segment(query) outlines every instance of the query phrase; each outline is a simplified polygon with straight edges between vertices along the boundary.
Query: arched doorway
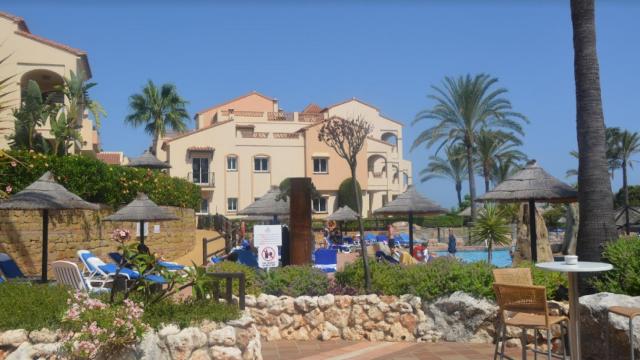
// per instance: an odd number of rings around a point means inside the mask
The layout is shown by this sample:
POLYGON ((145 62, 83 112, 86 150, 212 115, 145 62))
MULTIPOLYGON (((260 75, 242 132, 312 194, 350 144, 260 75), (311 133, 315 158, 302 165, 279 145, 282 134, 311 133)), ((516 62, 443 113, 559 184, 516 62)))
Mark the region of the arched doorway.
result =
POLYGON ((21 97, 25 90, 30 80, 35 81, 39 86, 44 100, 51 103, 62 104, 64 103, 64 94, 57 88, 64 85, 63 77, 52 71, 44 69, 35 69, 27 72, 23 74, 20 81, 21 91, 21 97))

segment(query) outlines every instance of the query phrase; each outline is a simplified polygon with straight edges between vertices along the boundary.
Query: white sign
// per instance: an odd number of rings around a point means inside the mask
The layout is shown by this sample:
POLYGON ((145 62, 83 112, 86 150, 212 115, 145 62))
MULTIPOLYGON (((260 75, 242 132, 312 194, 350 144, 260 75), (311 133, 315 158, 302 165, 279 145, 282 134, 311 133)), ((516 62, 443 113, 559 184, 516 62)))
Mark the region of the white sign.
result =
POLYGON ((254 239, 253 237, 254 246, 258 248, 265 246, 282 246, 282 229, 281 225, 254 225, 253 231, 254 239))
MULTIPOLYGON (((148 236, 149 232, 149 224, 150 223, 146 222, 144 224, 144 235, 145 237, 148 236)), ((140 224, 138 221, 136 224, 136 236, 140 237, 140 224)))
POLYGON ((153 229, 154 229, 154 233, 160 233, 160 225, 156 224, 153 229))
POLYGON ((267 245, 269 246, 264 246, 258 247, 258 264, 260 268, 265 268, 278 267, 279 260, 278 257, 278 251, 277 246, 267 245))

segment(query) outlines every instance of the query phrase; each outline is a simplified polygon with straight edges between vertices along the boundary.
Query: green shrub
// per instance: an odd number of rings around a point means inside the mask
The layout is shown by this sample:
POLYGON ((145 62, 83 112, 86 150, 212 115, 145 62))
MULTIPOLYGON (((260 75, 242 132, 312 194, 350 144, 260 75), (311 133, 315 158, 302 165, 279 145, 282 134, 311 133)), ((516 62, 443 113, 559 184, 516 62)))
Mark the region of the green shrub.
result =
MULTIPOLYGON (((426 264, 420 264, 405 266, 370 261, 372 280, 372 292, 383 295, 392 295, 415 294, 425 300, 432 300, 439 297, 449 295, 457 291, 463 291, 478 297, 494 299, 492 271, 495 267, 484 261, 465 263, 458 260, 445 257, 440 257, 426 264)), ((340 286, 356 288, 359 293, 364 293, 364 285, 362 264, 360 260, 346 266, 343 271, 337 272, 335 276, 337 282, 340 286)), ((546 271, 531 267, 535 285, 546 286, 549 299, 555 298, 557 289, 561 285, 566 286, 566 278, 563 274, 546 271)), ((522 266, 531 266, 529 263, 522 266)))
POLYGON ((593 279, 593 284, 597 291, 602 292, 609 292, 634 296, 640 296, 640 239, 636 236, 623 237, 616 241, 609 243, 605 248, 603 255, 603 260, 613 265, 613 270, 601 273, 593 279))
POLYGON ((236 307, 207 300, 176 302, 169 300, 165 300, 158 303, 146 307, 143 315, 142 320, 153 328, 158 329, 163 324, 175 324, 182 328, 198 324, 205 320, 220 322, 224 322, 239 318, 239 311, 236 307))
MULTIPOLYGON (((338 207, 349 206, 353 211, 357 212, 357 198, 355 193, 354 195, 353 178, 347 178, 340 184, 337 199, 338 207)), ((356 180, 356 185, 358 194, 361 199, 361 192, 362 192, 360 184, 356 180)))
POLYGON ((91 202, 106 204, 116 208, 133 200, 138 192, 144 192, 155 202, 160 205, 183 207, 198 209, 200 205, 200 191, 198 186, 182 179, 171 177, 161 172, 106 164, 96 159, 81 155, 54 156, 22 151, 12 151, 8 153, 21 162, 19 166, 12 166, 10 162, 0 162, 0 176, 6 184, 12 186, 12 193, 20 191, 37 179, 45 172, 49 170, 53 172, 57 180, 70 191, 91 202))
POLYGON ((66 289, 62 287, 18 282, 6 282, 0 284, 0 307, 2 314, 0 317, 0 331, 11 329, 24 329, 28 331, 44 328, 54 329, 59 327, 63 316, 68 307, 67 302, 69 295, 66 289))
POLYGON ((287 266, 272 269, 268 272, 261 272, 260 277, 262 292, 269 294, 278 296, 285 295, 295 297, 304 295, 315 296, 326 294, 329 286, 329 281, 327 275, 320 270, 309 266, 287 266))
MULTIPOLYGON (((246 295, 247 294, 259 295, 262 291, 260 286, 260 282, 258 278, 257 272, 262 270, 257 270, 251 267, 230 261, 223 261, 207 268, 208 272, 244 272, 246 281, 245 286, 246 295)), ((233 293, 238 295, 238 281, 233 281, 233 293)), ((225 289, 225 284, 221 282, 220 285, 221 292, 224 293, 225 289)))

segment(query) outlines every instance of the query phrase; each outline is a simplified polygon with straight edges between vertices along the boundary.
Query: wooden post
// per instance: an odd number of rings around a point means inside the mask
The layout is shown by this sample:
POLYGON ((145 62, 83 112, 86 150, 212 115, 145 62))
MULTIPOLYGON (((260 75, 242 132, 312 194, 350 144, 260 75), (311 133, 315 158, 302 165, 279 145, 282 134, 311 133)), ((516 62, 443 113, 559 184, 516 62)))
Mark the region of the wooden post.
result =
POLYGON ((312 229, 311 206, 311 182, 309 178, 290 178, 290 195, 290 265, 302 265, 311 263, 312 242, 313 238, 312 229))
POLYGON ((529 220, 530 238, 531 252, 532 262, 537 263, 537 232, 536 215, 535 200, 531 199, 529 201, 529 220))
POLYGON ((43 209, 43 220, 42 224, 43 227, 42 232, 43 236, 42 251, 43 251, 42 256, 42 260, 41 281, 42 283, 46 283, 48 280, 48 273, 47 275, 48 269, 48 223, 49 213, 48 209, 43 209))

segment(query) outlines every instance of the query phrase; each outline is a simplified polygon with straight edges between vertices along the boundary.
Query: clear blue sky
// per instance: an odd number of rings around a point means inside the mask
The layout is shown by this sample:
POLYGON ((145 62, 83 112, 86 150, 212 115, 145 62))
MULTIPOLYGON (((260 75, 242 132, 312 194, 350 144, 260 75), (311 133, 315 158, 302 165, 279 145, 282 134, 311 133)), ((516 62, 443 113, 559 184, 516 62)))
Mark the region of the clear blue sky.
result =
MULTIPOLYGON (((430 150, 421 149, 407 154, 415 135, 427 125, 414 126, 410 124, 417 112, 432 105, 426 98, 430 85, 439 83, 444 76, 486 72, 499 78, 516 110, 528 116, 532 123, 526 127, 524 151, 554 175, 562 179, 566 170, 578 166, 568 154, 576 145, 572 38, 569 1, 471 1, 407 2, 302 2, 292 1, 280 2, 212 3, 201 1, 152 2, 145 1, 129 4, 123 2, 47 2, 10 0, 3 2, 2 10, 24 17, 32 32, 87 51, 97 86, 91 95, 104 105, 110 116, 102 122, 101 137, 104 150, 122 150, 129 156, 139 155, 151 142, 142 130, 126 127, 123 123, 130 94, 138 91, 147 80, 175 83, 183 96, 190 101, 190 113, 253 90, 278 98, 282 107, 289 111, 298 111, 311 101, 325 106, 355 96, 378 106, 384 114, 405 123, 405 152, 414 164, 414 175, 424 166, 430 150)), ((597 30, 605 119, 608 125, 640 131, 640 116, 635 105, 640 101, 639 71, 640 61, 640 1, 597 1, 597 30)), ((446 180, 435 180, 418 186, 423 193, 447 207, 455 205, 454 185, 446 180)), ((640 169, 631 171, 631 184, 640 183, 640 169)), ((620 176, 618 172, 614 186, 619 188, 620 176)))

